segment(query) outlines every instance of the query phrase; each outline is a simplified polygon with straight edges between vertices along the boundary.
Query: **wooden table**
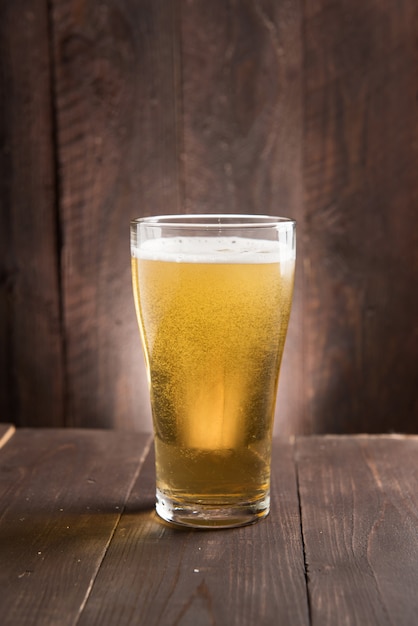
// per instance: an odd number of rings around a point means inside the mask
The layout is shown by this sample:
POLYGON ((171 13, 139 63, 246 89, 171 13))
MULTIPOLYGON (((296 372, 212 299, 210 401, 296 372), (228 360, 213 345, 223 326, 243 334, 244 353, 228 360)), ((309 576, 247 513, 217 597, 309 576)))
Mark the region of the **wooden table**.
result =
POLYGON ((159 521, 154 512, 154 477, 152 441, 149 435, 112 431, 15 429, 0 425, 0 625, 111 626, 142 624, 184 626, 255 625, 416 625, 418 621, 418 437, 384 436, 316 436, 287 441, 275 440, 274 448, 271 515, 256 525, 230 530, 196 531, 173 528, 159 521))

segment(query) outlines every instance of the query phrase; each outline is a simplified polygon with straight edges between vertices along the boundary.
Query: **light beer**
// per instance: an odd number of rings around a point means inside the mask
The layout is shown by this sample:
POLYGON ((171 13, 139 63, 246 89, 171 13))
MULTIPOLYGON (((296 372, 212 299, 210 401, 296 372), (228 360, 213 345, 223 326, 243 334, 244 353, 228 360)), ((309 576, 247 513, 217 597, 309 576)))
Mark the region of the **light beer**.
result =
POLYGON ((279 370, 291 306, 294 272, 294 252, 285 244, 274 241, 229 237, 168 237, 148 240, 132 251, 132 268, 135 302, 146 359, 154 424, 157 479, 157 511, 167 519, 162 510, 165 499, 180 506, 195 505, 217 507, 264 502, 267 513, 270 475, 271 435, 279 370))

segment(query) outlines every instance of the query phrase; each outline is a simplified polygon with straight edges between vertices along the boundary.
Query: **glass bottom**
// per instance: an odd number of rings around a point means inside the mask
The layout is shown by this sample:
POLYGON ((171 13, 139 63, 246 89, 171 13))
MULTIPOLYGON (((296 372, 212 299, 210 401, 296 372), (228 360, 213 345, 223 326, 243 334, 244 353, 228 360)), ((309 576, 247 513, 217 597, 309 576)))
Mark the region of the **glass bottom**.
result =
POLYGON ((218 529, 239 527, 252 524, 265 517, 269 514, 270 506, 270 496, 268 492, 262 499, 255 502, 250 502, 234 503, 232 506, 216 504, 206 504, 191 502, 183 502, 175 501, 157 488, 156 493, 156 512, 165 521, 179 525, 193 528, 208 529, 218 529))

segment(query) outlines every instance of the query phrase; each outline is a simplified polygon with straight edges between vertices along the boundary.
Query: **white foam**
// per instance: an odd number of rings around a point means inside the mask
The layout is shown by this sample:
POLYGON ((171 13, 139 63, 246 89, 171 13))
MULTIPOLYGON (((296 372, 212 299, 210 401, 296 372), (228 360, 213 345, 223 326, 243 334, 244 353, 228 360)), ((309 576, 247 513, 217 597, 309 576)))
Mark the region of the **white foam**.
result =
POLYGON ((295 260, 295 253, 287 243, 280 241, 275 241, 234 237, 173 237, 167 238, 150 239, 144 242, 138 247, 131 249, 132 256, 140 259, 160 261, 190 263, 226 263, 230 264, 239 263, 253 264, 268 263, 274 263, 295 260))

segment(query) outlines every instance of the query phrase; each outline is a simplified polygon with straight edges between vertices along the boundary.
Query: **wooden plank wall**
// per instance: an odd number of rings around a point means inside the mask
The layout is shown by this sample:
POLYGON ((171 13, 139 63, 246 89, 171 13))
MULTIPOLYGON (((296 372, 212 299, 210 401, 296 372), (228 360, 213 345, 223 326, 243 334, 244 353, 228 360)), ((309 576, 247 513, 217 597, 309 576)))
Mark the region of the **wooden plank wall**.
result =
POLYGON ((62 322, 61 297, 60 236, 58 220, 59 207, 56 184, 57 178, 54 132, 55 124, 51 94, 52 68, 49 43, 50 33, 46 2, 42 0, 24 0, 16 2, 0 2, 0 420, 21 424, 62 424, 65 420, 65 329, 62 322))
POLYGON ((145 375, 131 296, 128 227, 131 217, 171 212, 230 212, 286 214, 298 220, 298 266, 296 295, 281 378, 276 431, 280 433, 416 431, 418 420, 418 223, 417 6, 415 0, 341 0, 338 4, 321 0, 100 0, 20 0, 0 4, 0 420, 26 425, 115 427, 123 429, 150 429, 145 375))

